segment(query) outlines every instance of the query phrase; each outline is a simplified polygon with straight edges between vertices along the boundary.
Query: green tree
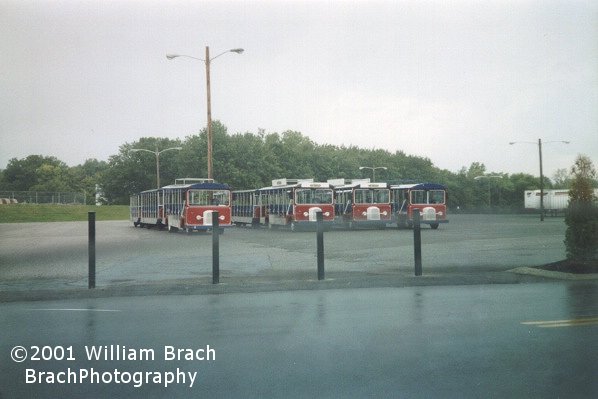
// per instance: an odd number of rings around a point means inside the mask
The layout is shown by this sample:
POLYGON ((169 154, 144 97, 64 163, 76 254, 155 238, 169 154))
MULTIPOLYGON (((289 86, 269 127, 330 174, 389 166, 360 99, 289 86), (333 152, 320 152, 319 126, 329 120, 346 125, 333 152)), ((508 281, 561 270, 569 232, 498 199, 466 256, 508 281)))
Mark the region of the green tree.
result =
POLYGON ((10 160, 3 174, 0 183, 0 190, 29 191, 29 190, 48 191, 73 191, 73 180, 69 173, 69 168, 66 164, 55 157, 51 157, 39 155, 30 155, 23 159, 14 158, 10 160))
POLYGON ((514 211, 524 210, 524 194, 526 190, 538 189, 540 187, 539 178, 533 176, 529 174, 518 173, 509 176, 507 188, 503 192, 504 204, 509 207, 514 211))
MULTIPOLYGON (((176 169, 179 177, 207 178, 207 129, 203 128, 198 134, 187 136, 177 157, 178 164, 176 169)), ((212 123, 212 142, 213 176, 214 180, 222 182, 227 182, 228 173, 228 163, 230 162, 228 145, 229 139, 226 126, 215 119, 212 123)))
POLYGON ((579 155, 571 169, 572 179, 569 194, 569 204, 565 221, 567 228, 565 238, 566 251, 568 259, 581 262, 596 261, 598 258, 598 208, 593 188, 596 171, 589 157, 583 155, 579 155))
POLYGON ((95 203, 96 186, 100 184, 103 173, 107 170, 108 166, 107 162, 94 159, 88 159, 82 164, 71 168, 71 173, 74 178, 74 183, 77 192, 83 192, 86 199, 86 203, 90 205, 95 203))
MULTIPOLYGON (((266 133, 262 128, 256 133, 243 133, 229 134, 225 125, 218 121, 212 121, 214 180, 229 184, 234 189, 248 189, 269 186, 274 178, 313 178, 320 181, 336 178, 354 179, 372 177, 371 170, 359 170, 360 166, 385 166, 387 170, 376 170, 376 180, 392 183, 419 182, 439 182, 449 187, 449 207, 472 211, 488 208, 489 191, 492 196, 492 210, 504 209, 521 210, 523 206, 523 191, 539 187, 538 179, 530 175, 517 174, 510 176, 498 173, 491 174, 504 176, 501 180, 475 181, 475 177, 487 174, 485 165, 477 161, 455 173, 437 168, 430 159, 406 154, 401 151, 392 152, 382 149, 365 149, 353 146, 319 145, 299 132, 291 131, 266 133)), ((148 137, 122 145, 118 154, 110 157, 105 169, 95 179, 100 180, 105 194, 110 203, 127 203, 129 194, 156 187, 155 158, 146 153, 129 153, 130 148, 155 149, 156 143, 160 148, 183 146, 181 151, 164 153, 161 157, 161 185, 170 184, 176 177, 207 177, 207 136, 205 127, 199 133, 187 137, 182 141, 148 137)), ((76 170, 75 181, 80 180, 80 172, 76 170)))
POLYGON ((553 184, 555 188, 565 189, 568 188, 571 182, 571 178, 569 172, 565 169, 559 169, 554 173, 553 178, 553 184))
POLYGON ((74 180, 67 165, 61 162, 57 164, 49 163, 44 163, 35 171, 36 177, 36 183, 29 187, 29 191, 42 191, 53 192, 51 191, 63 192, 72 191, 73 188, 72 183, 74 180))
POLYGON ((263 133, 256 135, 249 133, 235 134, 229 138, 227 148, 228 150, 227 155, 228 159, 227 166, 227 179, 224 181, 231 185, 234 189, 250 189, 269 185, 272 179, 271 175, 277 176, 281 173, 272 153, 265 152, 264 139, 265 135, 263 133))
MULTIPOLYGON (((143 137, 138 142, 122 144, 119 149, 119 154, 111 156, 108 162, 108 166, 99 178, 100 184, 105 197, 109 204, 128 204, 130 194, 150 189, 156 188, 156 157, 146 152, 133 152, 129 150, 141 148, 153 151, 157 148, 162 149, 181 146, 180 140, 174 140, 166 138, 143 137)), ((160 173, 161 185, 172 183, 177 176, 179 151, 170 151, 160 154, 160 173)))

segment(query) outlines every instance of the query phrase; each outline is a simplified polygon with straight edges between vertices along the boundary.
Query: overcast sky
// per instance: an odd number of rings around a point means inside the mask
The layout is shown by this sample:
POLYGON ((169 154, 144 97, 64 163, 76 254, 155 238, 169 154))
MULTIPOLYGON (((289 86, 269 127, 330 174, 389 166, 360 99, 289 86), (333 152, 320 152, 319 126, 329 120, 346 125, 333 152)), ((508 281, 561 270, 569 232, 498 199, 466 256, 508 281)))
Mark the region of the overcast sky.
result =
POLYGON ((106 161, 123 144, 147 136, 182 138, 196 133, 206 125, 205 64, 188 58, 166 59, 167 52, 204 58, 207 45, 212 57, 232 48, 244 47, 244 54, 226 53, 211 63, 212 115, 228 127, 229 133, 298 131, 317 143, 375 148, 427 157, 438 167, 456 172, 475 161, 485 163, 488 171, 539 174, 537 144, 508 145, 509 141, 569 140, 572 144, 552 143, 543 146, 545 175, 551 176, 557 168, 569 168, 579 152, 588 155, 598 167, 598 2, 592 1, 117 1, 50 1, 0 0, 0 169, 11 159, 36 154, 55 156, 73 167, 91 157, 106 161))

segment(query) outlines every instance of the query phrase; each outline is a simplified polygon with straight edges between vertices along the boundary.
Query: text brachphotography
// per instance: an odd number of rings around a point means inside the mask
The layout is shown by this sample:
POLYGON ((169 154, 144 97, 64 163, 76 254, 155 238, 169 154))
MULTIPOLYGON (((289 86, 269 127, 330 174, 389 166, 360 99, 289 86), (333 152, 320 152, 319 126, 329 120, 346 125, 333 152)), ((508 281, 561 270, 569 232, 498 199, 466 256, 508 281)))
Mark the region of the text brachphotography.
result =
POLYGON ((177 367, 175 371, 140 371, 130 372, 117 369, 107 370, 97 370, 93 368, 88 368, 75 369, 69 368, 59 371, 43 371, 29 368, 25 370, 25 383, 30 384, 117 384, 131 385, 136 388, 151 384, 167 387, 171 385, 185 385, 192 388, 196 380, 198 372, 184 371, 177 367))

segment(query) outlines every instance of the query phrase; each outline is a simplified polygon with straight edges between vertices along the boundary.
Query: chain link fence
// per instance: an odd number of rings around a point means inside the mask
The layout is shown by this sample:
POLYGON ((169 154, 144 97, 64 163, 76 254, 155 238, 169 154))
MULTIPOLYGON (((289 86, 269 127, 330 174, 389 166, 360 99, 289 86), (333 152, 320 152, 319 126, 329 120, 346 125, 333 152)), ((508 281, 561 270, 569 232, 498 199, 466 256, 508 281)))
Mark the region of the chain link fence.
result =
POLYGON ((86 196, 84 193, 70 192, 55 192, 33 191, 0 191, 0 204, 30 203, 35 204, 86 204, 86 196))

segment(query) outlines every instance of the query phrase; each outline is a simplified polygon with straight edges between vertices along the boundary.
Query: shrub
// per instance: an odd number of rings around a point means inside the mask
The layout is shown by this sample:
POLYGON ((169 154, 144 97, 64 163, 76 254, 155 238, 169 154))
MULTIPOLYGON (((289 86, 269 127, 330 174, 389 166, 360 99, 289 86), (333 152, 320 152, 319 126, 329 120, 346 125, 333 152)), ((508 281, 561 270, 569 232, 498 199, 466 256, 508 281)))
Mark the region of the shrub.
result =
POLYGON ((598 207, 591 203, 576 202, 570 204, 566 215, 565 222, 568 226, 566 231, 565 240, 567 254, 567 258, 571 260, 582 261, 598 260, 598 207))
POLYGON ((567 228, 565 238, 566 251, 568 259, 576 261, 593 261, 598 260, 598 208, 593 188, 596 172, 590 159, 580 154, 571 170, 572 178, 569 194, 570 200, 565 221, 567 228))

